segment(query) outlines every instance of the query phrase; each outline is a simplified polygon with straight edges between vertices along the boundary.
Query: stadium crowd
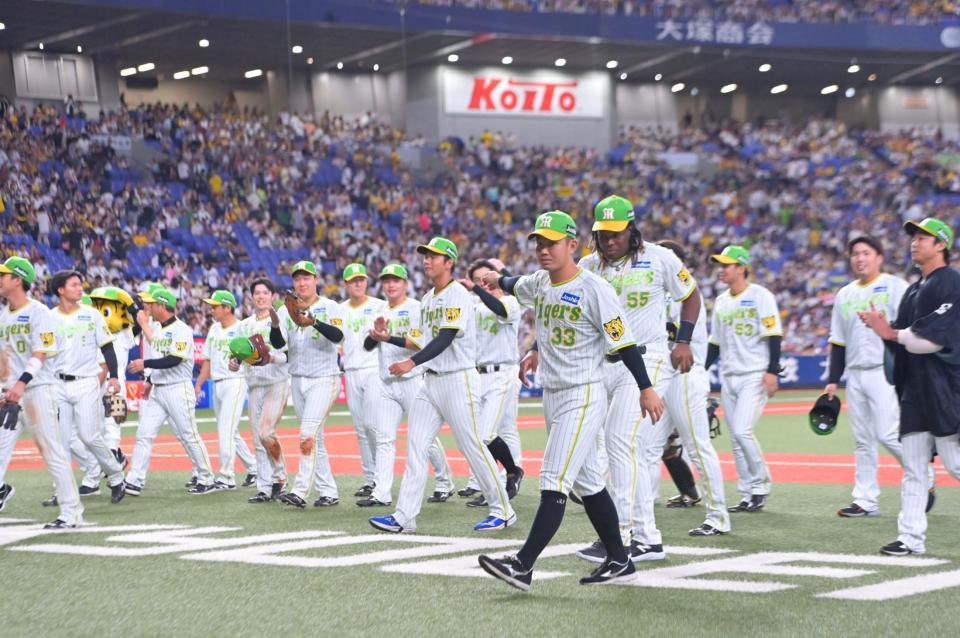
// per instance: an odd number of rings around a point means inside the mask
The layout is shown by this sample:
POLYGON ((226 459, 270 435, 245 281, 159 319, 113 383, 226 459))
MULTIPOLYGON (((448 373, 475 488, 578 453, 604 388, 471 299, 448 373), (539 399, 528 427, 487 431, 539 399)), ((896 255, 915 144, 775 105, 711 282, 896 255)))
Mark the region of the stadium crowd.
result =
POLYGON ((825 23, 843 23, 866 22, 895 25, 908 24, 927 24, 957 17, 960 5, 952 0, 668 0, 412 0, 386 0, 394 4, 414 4, 434 6, 491 9, 526 12, 648 16, 665 19, 686 20, 700 18, 711 18, 716 20, 825 23))
MULTIPOLYGON (((374 274, 388 261, 416 262, 415 244, 439 233, 459 244, 464 265, 477 258, 497 257, 517 274, 537 267, 525 236, 537 213, 559 207, 580 220, 585 251, 590 244, 588 220, 596 200, 614 191, 631 198, 649 239, 676 238, 690 247, 689 263, 709 303, 718 293, 716 274, 705 256, 733 242, 753 249, 755 279, 777 293, 786 331, 784 349, 797 353, 824 353, 833 292, 847 280, 846 241, 866 231, 886 241, 891 269, 905 275, 909 257, 900 230, 901 221, 933 214, 956 225, 960 218, 960 154, 955 143, 930 133, 851 130, 836 121, 733 123, 674 131, 626 129, 613 151, 519 146, 509 135, 489 131, 475 139, 448 139, 433 147, 368 115, 352 120, 327 113, 314 122, 289 114, 277 119, 227 103, 212 109, 157 104, 89 118, 68 118, 52 106, 29 111, 8 107, 0 111, 0 252, 29 255, 42 276, 69 265, 87 272, 90 287, 112 283, 133 291, 145 280, 160 280, 180 295, 182 316, 202 335, 210 321, 200 300, 214 288, 227 288, 246 301, 245 283, 264 274, 285 283, 291 263, 307 257, 324 267, 325 294, 341 299, 339 273, 348 262, 363 261, 374 274), (131 154, 113 149, 107 135, 137 141, 131 154), (689 172, 673 160, 694 158, 698 170, 689 172)), ((421 295, 426 286, 419 268, 411 269, 413 289, 421 295)))

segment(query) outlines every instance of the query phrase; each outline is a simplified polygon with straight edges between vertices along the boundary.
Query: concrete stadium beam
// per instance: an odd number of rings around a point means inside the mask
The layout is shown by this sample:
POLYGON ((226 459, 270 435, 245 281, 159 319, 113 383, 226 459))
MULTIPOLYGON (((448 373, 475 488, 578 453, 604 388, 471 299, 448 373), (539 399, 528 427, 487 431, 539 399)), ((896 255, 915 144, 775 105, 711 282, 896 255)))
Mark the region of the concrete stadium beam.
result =
POLYGON ((678 57, 693 52, 693 47, 685 48, 673 50, 632 66, 621 69, 621 72, 631 74, 646 69, 651 68, 678 57))
POLYGON ((892 77, 887 80, 887 84, 894 84, 934 69, 945 64, 952 62, 960 58, 960 53, 952 53, 933 60, 929 62, 903 72, 892 77))
POLYGON ((50 35, 34 41, 26 42, 20 46, 24 49, 32 49, 38 47, 41 42, 46 45, 76 38, 104 29, 131 22, 146 15, 142 13, 133 13, 108 20, 88 25, 50 35))
POLYGON ((395 49, 407 44, 432 37, 434 33, 427 32, 408 37, 402 37, 388 43, 370 48, 338 59, 326 64, 321 68, 328 69, 333 69, 339 61, 346 64, 363 60, 395 49))
POLYGON ((111 51, 138 44, 145 41, 157 38, 205 23, 205 20, 190 20, 148 31, 104 46, 93 48, 86 52, 91 55, 107 51, 111 51))

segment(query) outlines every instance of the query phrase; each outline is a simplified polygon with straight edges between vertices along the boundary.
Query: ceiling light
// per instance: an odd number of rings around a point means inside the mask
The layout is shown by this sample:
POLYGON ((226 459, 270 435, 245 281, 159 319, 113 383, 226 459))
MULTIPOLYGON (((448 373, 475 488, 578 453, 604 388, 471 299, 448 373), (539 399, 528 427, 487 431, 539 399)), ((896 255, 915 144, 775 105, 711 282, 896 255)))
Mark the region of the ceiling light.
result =
POLYGON ((501 60, 501 64, 507 65, 512 64, 513 60, 512 56, 504 56, 501 60))
POLYGON ((661 73, 657 73, 654 77, 654 80, 658 82, 662 79, 663 75, 661 73))
POLYGON ((939 85, 943 83, 943 78, 939 76, 935 79, 935 84, 939 85))
POLYGON ((447 58, 447 61, 451 63, 455 63, 460 60, 459 59, 459 55, 455 53, 451 53, 447 58))
POLYGON ((606 64, 606 68, 611 70, 617 68, 618 64, 619 64, 617 60, 609 60, 606 64))
POLYGON ((44 50, 44 45, 41 41, 38 46, 39 50, 44 50))
POLYGON ((836 93, 839 89, 838 85, 834 84, 833 85, 829 85, 822 88, 820 92, 821 95, 827 95, 831 94, 836 93))
POLYGON ((675 84, 671 87, 671 92, 676 93, 683 91, 685 87, 684 83, 680 82, 675 84))
POLYGON ((5 30, 6 26, 5 27, 5 23, 1 22, 0 23, 0 31, 5 30))
POLYGON ((206 48, 209 47, 210 43, 208 39, 204 38, 198 41, 198 46, 202 48, 206 48))
POLYGON ((132 67, 121 69, 120 74, 122 77, 126 77, 137 73, 137 72, 136 68, 132 67))
POLYGON ((372 68, 374 72, 375 72, 379 71, 380 67, 380 65, 375 63, 372 68))
POLYGON ((176 80, 179 80, 187 78, 190 76, 190 71, 183 70, 174 73, 172 77, 176 80))
POLYGON ((303 52, 303 47, 300 45, 294 45, 291 50, 293 54, 299 54, 303 52))
POLYGON ((720 92, 724 94, 732 92, 736 90, 737 88, 737 84, 733 83, 723 86, 720 90, 720 92))
POLYGON ((876 81, 877 78, 877 74, 876 73, 872 73, 867 77, 868 81, 876 81))
POLYGON ((79 54, 83 52, 82 46, 81 45, 77 45, 76 50, 77 48, 77 53, 79 54))
POLYGON ((759 66, 758 69, 759 72, 764 73, 769 72, 772 68, 772 66, 768 63, 764 63, 759 66))
POLYGON ((623 81, 627 79, 628 75, 626 72, 624 72, 620 74, 619 78, 623 81))
POLYGON ((851 64, 847 69, 848 73, 852 74, 856 73, 860 71, 860 66, 857 64, 851 64))
POLYGON ((557 58, 553 64, 557 67, 561 67, 565 66, 567 62, 565 58, 557 58))
POLYGON ((145 63, 138 66, 137 69, 140 72, 146 72, 151 71, 155 69, 155 64, 151 62, 152 63, 145 63))
POLYGON ((770 89, 771 94, 777 94, 785 92, 788 88, 788 84, 778 84, 770 89))
POLYGON ((196 68, 191 69, 191 74, 196 76, 197 75, 202 75, 208 73, 209 69, 207 66, 194 67, 196 68))
POLYGON ((312 57, 308 57, 306 61, 308 65, 312 65, 314 62, 314 58, 312 57))
POLYGON ((338 70, 342 70, 344 68, 344 64, 342 62, 338 62, 336 66, 338 70))
POLYGON ((846 89, 845 93, 845 97, 850 98, 854 97, 856 95, 856 91, 854 87, 850 87, 846 89))
POLYGON ((693 96, 697 96, 699 93, 699 89, 696 87, 694 87, 691 91, 691 95, 693 96))
POLYGON ((244 75, 245 78, 250 79, 259 77, 263 75, 262 69, 253 69, 245 72, 244 75))
POLYGON ((588 41, 591 44, 598 44, 602 41, 601 38, 595 36, 589 38, 588 41))

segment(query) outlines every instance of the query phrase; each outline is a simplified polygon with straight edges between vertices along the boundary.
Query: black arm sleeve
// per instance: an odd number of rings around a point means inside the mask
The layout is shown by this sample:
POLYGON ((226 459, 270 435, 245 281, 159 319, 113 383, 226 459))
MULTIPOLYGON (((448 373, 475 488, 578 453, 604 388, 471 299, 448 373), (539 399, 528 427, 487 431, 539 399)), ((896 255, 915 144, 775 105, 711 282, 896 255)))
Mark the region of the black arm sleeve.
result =
POLYGON ((780 372, 780 358, 782 337, 778 336, 772 336, 768 338, 769 362, 767 372, 778 376, 780 372))
POLYGON ((159 358, 144 360, 144 368, 153 369, 167 369, 172 368, 184 361, 185 360, 172 354, 159 358))
POLYGON ((269 335, 270 342, 271 346, 275 349, 280 349, 284 347, 286 343, 281 330, 279 326, 275 327, 271 327, 269 335))
POLYGON ((501 276, 498 281, 499 287, 510 294, 514 294, 514 288, 516 284, 520 277, 516 276, 511 277, 501 276))
POLYGON ((343 338, 343 332, 338 328, 332 325, 316 320, 312 326, 322 335, 330 341, 334 343, 339 343, 343 338))
POLYGON ((406 348, 406 338, 401 336, 393 335, 388 339, 388 343, 397 347, 406 348))
POLYGON ((479 286, 475 286, 473 290, 486 307, 499 316, 505 318, 507 317, 507 311, 503 303, 493 295, 479 286))
POLYGON ((108 369, 108 378, 112 379, 114 378, 118 378, 118 362, 112 341, 101 347, 101 351, 108 369))
POLYGON ((445 349, 451 345, 458 332, 455 328, 445 328, 440 331, 438 336, 430 341, 424 348, 411 357, 415 364, 420 365, 434 358, 442 353, 445 349))
POLYGON ((132 325, 132 333, 135 338, 139 337, 142 333, 142 329, 140 325, 134 322, 132 325))
POLYGON ((640 389, 644 390, 652 386, 646 370, 644 362, 639 350, 636 346, 630 346, 617 351, 621 356, 621 360, 631 373, 640 389))
POLYGON ((828 380, 828 384, 835 384, 839 383, 845 368, 845 346, 841 346, 836 344, 831 344, 831 348, 829 364, 828 380))
POLYGON ((720 347, 718 344, 710 343, 709 342, 707 355, 705 363, 705 368, 709 370, 717 360, 720 355, 720 347))
POLYGON ((364 340, 363 347, 366 351, 371 351, 377 347, 377 341, 368 335, 364 340))

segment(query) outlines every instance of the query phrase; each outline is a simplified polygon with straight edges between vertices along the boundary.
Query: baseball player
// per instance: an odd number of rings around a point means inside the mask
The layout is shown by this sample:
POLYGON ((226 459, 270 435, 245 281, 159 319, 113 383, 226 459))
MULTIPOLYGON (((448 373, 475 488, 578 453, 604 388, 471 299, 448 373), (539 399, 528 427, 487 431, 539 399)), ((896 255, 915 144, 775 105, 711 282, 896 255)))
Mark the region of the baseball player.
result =
POLYGON ((50 291, 58 296, 59 304, 51 311, 56 328, 59 350, 54 362, 57 367, 57 409, 64 451, 73 451, 80 467, 85 469, 85 484, 78 490, 81 496, 99 495, 100 472, 105 473, 111 489, 111 503, 119 503, 125 495, 123 467, 111 451, 103 437, 102 420, 103 405, 100 399, 100 367, 97 356, 101 354, 108 368, 108 392, 113 395, 121 391, 117 377, 117 360, 113 345, 113 339, 101 314, 92 307, 79 304, 83 296, 82 277, 78 271, 67 270, 56 273, 49 284, 50 291), (86 471, 91 458, 96 468, 92 472, 86 471))
POLYGON ((904 474, 901 486, 901 509, 898 519, 898 539, 880 548, 882 553, 897 556, 924 553, 927 523, 925 508, 928 498, 927 468, 934 448, 951 476, 960 479, 960 444, 957 439, 960 428, 960 356, 960 335, 956 328, 960 310, 960 273, 948 266, 949 250, 954 244, 954 234, 950 226, 937 218, 927 218, 918 223, 909 221, 903 226, 912 237, 910 247, 913 262, 920 268, 921 279, 908 287, 899 306, 896 319, 892 326, 886 319, 884 310, 873 307, 860 313, 861 320, 882 339, 893 354, 892 376, 900 403, 900 436, 904 474))
MULTIPOLYGON (((698 471, 706 504, 706 519, 704 523, 688 532, 692 536, 715 536, 730 532, 730 517, 726 507, 722 470, 719 458, 710 438, 710 426, 707 411, 707 400, 710 392, 709 375, 704 365, 707 352, 706 308, 701 303, 699 312, 690 343, 694 358, 694 364, 690 371, 675 376, 671 381, 664 396, 665 408, 664 419, 667 429, 675 429, 679 436, 683 450, 692 460, 698 471)), ((681 304, 669 300, 667 304, 667 322, 678 331, 681 323, 681 304)), ((684 249, 674 241, 662 240, 657 244, 674 252, 681 261, 685 261, 684 249)), ((659 466, 655 466, 651 475, 652 485, 658 485, 660 473, 659 466)))
MULTIPOLYGON (((625 198, 614 195, 603 199, 595 205, 593 231, 597 251, 580 260, 580 267, 601 277, 611 284, 625 310, 624 315, 631 333, 645 350, 644 360, 651 370, 651 380, 657 396, 666 396, 674 377, 690 370, 694 362, 690 344, 702 301, 695 282, 679 258, 669 250, 643 239, 635 220, 633 204, 625 198), (675 347, 671 351, 665 330, 667 298, 676 299, 681 306, 680 326, 675 347)), ((623 373, 620 359, 615 354, 608 357, 604 366, 604 384, 610 401, 603 430, 611 493, 617 508, 623 542, 629 544, 631 557, 638 562, 665 559, 661 534, 656 525, 654 507, 658 484, 651 477, 658 474, 664 446, 672 429, 663 419, 655 424, 643 421, 637 385, 623 373)), ((606 560, 604 544, 599 540, 576 553, 580 558, 600 564, 606 560)))
POLYGON ((154 287, 152 291, 140 294, 146 311, 152 320, 144 329, 144 336, 149 341, 148 358, 135 359, 128 364, 127 372, 134 373, 150 370, 149 385, 145 384, 145 399, 142 403, 133 458, 126 482, 126 491, 133 496, 139 496, 144 486, 153 443, 163 422, 167 419, 191 462, 195 480, 187 484, 187 493, 199 495, 215 492, 214 477, 207 450, 197 428, 195 413, 196 398, 191 381, 194 362, 193 331, 175 315, 177 299, 171 291, 161 287, 154 287))
POLYGON ((376 471, 374 458, 376 433, 373 418, 374 397, 379 396, 378 369, 378 358, 374 351, 364 349, 363 344, 376 318, 385 312, 386 301, 366 295, 368 280, 366 267, 358 262, 346 266, 342 275, 348 298, 339 305, 344 322, 343 355, 348 406, 358 439, 363 479, 363 484, 354 496, 365 498, 372 496, 376 471))
MULTIPOLYGON (((521 452, 516 423, 520 385, 519 372, 518 330, 522 312, 516 298, 503 292, 491 277, 491 284, 485 284, 482 279, 486 273, 500 271, 491 261, 482 260, 472 263, 468 270, 468 277, 458 281, 481 299, 474 307, 478 338, 478 356, 477 369, 480 374, 480 403, 479 420, 481 425, 482 439, 492 455, 503 467, 506 474, 506 486, 508 497, 512 499, 517 494, 524 475, 519 463, 521 452)), ((469 496, 480 491, 475 478, 471 476, 463 495, 469 496)), ((472 507, 486 506, 485 498, 481 495, 466 504, 472 507)))
POLYGON ((729 287, 715 301, 705 369, 709 369, 719 356, 721 360, 721 401, 730 430, 732 449, 738 475, 738 491, 742 500, 729 512, 758 512, 765 506, 772 482, 760 444, 753 432, 767 402, 777 392, 782 334, 781 320, 775 296, 763 286, 747 281, 751 262, 748 249, 732 244, 710 258, 721 267, 719 278, 729 287))
POLYGON ((407 463, 395 513, 387 516, 376 516, 369 519, 374 528, 393 533, 416 531, 416 518, 421 508, 426 478, 427 452, 444 421, 450 424, 458 445, 479 483, 489 505, 489 516, 474 526, 475 531, 495 531, 511 526, 517 519, 506 493, 504 479, 496 469, 496 462, 482 441, 479 419, 479 374, 476 369, 476 327, 471 296, 463 286, 453 278, 453 269, 459 255, 456 245, 447 238, 433 237, 428 244, 418 246, 417 250, 423 257, 424 272, 434 287, 421 299, 421 326, 426 335, 426 346, 411 357, 392 364, 388 370, 393 376, 402 377, 420 365, 424 365, 425 375, 420 391, 409 412, 407 463))
MULTIPOLYGON (((605 355, 615 353, 629 370, 640 390, 639 405, 656 423, 664 408, 650 381, 620 300, 608 282, 574 263, 578 244, 574 220, 562 211, 550 211, 539 216, 530 238, 536 240, 536 254, 542 269, 529 276, 499 279, 499 286, 516 297, 521 304, 536 310, 537 341, 541 359, 540 379, 544 389, 544 407, 548 436, 540 477, 541 502, 525 543, 516 555, 497 558, 479 555, 479 564, 486 572, 524 591, 529 590, 534 563, 559 528, 563 517, 568 493, 573 487, 581 497, 586 512, 605 549, 606 560, 593 572, 580 580, 581 585, 625 582, 635 578, 635 567, 622 541, 616 506, 605 486, 596 446, 597 436, 605 421, 608 395, 603 385, 605 355)), ((493 279, 496 273, 488 273, 485 278, 493 279)))
POLYGON ((248 474, 243 483, 244 487, 253 485, 256 481, 257 467, 256 461, 239 431, 239 424, 247 394, 247 385, 244 374, 240 369, 234 370, 229 369, 230 354, 228 344, 232 339, 243 334, 242 328, 234 313, 237 303, 235 296, 227 290, 217 290, 203 302, 211 306, 214 322, 209 329, 201 354, 201 369, 194 387, 196 402, 200 402, 203 385, 212 377, 214 384, 214 409, 217 425, 220 469, 213 487, 219 490, 236 490, 234 465, 238 455, 248 474))
POLYGON ((255 313, 242 321, 242 334, 246 336, 261 335, 272 347, 273 362, 262 366, 243 365, 249 390, 248 405, 248 414, 255 445, 258 471, 256 475, 257 494, 249 499, 249 503, 261 503, 278 500, 287 481, 286 467, 281 445, 277 437, 277 428, 283 415, 289 393, 289 377, 286 364, 286 345, 288 338, 286 324, 280 321, 279 315, 274 309, 273 304, 277 297, 276 287, 270 279, 260 278, 252 282, 250 288, 255 313))
POLYGON ((37 276, 31 263, 23 257, 13 256, 0 265, 0 295, 8 303, 0 311, 0 335, 5 373, 3 380, 2 411, 3 435, 0 439, 0 512, 14 495, 14 488, 3 481, 16 443, 16 427, 21 419, 30 430, 53 478, 59 506, 59 516, 43 528, 59 530, 74 528, 82 524, 84 510, 70 466, 70 460, 61 444, 53 393, 56 380, 53 357, 57 354, 56 326, 49 309, 27 295, 37 276))
MULTIPOLYGON (((406 268, 399 264, 387 264, 380 273, 381 287, 388 302, 383 315, 377 318, 362 346, 369 351, 377 350, 379 365, 379 396, 372 397, 376 471, 373 494, 356 502, 360 507, 389 506, 392 502, 392 486, 394 475, 397 430, 404 414, 409 414, 411 406, 419 393, 423 375, 422 370, 414 370, 400 377, 394 377, 390 372, 390 366, 407 358, 411 351, 419 351, 425 342, 421 322, 421 305, 417 300, 407 297, 408 275, 406 268)), ((435 472, 435 490, 427 502, 446 502, 453 491, 452 472, 439 439, 435 437, 429 446, 427 456, 435 472)))
POLYGON ((306 499, 312 487, 316 487, 319 497, 314 503, 315 507, 336 506, 339 502, 339 495, 323 440, 323 426, 340 390, 340 373, 337 361, 337 346, 344 338, 340 308, 336 302, 317 294, 319 279, 316 267, 311 261, 301 261, 293 266, 292 273, 297 300, 288 296, 285 306, 279 310, 280 323, 286 326, 289 340, 288 347, 289 371, 295 411, 300 423, 300 462, 293 490, 280 495, 281 502, 300 508, 306 507, 306 499))

